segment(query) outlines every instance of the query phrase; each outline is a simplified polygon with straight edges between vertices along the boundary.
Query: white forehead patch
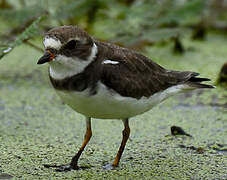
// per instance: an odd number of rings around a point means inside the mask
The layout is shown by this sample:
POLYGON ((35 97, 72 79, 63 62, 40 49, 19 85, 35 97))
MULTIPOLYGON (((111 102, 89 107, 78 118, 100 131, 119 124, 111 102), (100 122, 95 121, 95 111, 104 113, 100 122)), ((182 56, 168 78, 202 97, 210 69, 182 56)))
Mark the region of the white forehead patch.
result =
POLYGON ((61 41, 50 37, 46 37, 43 42, 43 43, 46 49, 47 47, 59 50, 61 48, 62 44, 63 43, 59 42, 61 41))
POLYGON ((120 63, 117 61, 109 60, 105 60, 101 63, 104 64, 115 64, 113 65, 118 64, 120 63))

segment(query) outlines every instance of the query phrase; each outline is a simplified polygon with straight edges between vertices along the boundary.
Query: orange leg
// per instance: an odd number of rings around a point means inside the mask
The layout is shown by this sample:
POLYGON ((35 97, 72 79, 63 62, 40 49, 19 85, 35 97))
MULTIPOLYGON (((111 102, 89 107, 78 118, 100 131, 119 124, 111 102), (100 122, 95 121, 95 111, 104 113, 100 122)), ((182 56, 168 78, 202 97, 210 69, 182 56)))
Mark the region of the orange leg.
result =
POLYGON ((92 135, 91 124, 91 119, 92 118, 88 117, 86 119, 86 131, 83 143, 81 147, 77 153, 72 159, 70 163, 71 164, 63 165, 44 165, 44 167, 51 168, 56 168, 56 171, 60 172, 65 171, 75 170, 79 169, 78 165, 78 161, 84 149, 88 143, 92 135))
POLYGON ((70 165, 72 168, 73 169, 78 169, 78 161, 84 149, 88 143, 90 139, 92 136, 91 122, 91 118, 87 117, 86 122, 86 132, 85 134, 83 143, 81 147, 77 153, 72 159, 70 165))
POLYGON ((128 119, 124 119, 126 120, 123 120, 124 126, 124 130, 122 132, 123 137, 122 140, 120 147, 113 163, 112 164, 108 164, 103 167, 106 169, 112 169, 118 166, 122 155, 126 144, 130 134, 130 129, 128 121, 128 119))
POLYGON ((112 165, 113 167, 117 167, 119 164, 120 159, 124 150, 126 144, 130 134, 130 129, 128 121, 128 119, 124 119, 126 120, 123 120, 124 126, 124 130, 122 132, 123 137, 122 140, 120 147, 114 161, 112 165))

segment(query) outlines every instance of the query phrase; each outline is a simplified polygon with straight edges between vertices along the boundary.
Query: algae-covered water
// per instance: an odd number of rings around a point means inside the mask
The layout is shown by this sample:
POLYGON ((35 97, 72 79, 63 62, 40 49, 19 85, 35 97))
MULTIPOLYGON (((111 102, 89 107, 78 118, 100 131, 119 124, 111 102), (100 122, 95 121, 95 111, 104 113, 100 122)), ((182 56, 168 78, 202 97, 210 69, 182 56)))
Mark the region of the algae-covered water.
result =
MULTIPOLYGON (((74 178, 87 179, 204 179, 227 179, 227 90, 218 86, 215 90, 198 90, 170 98, 150 111, 142 115, 132 118, 130 122, 131 135, 120 163, 120 167, 114 170, 103 170, 102 165, 113 161, 121 141, 121 132, 123 128, 121 121, 109 120, 100 120, 94 119, 92 122, 93 136, 78 164, 91 167, 84 170, 72 171, 63 173, 44 168, 42 164, 63 164, 69 162, 82 143, 85 129, 84 117, 63 104, 50 85, 47 73, 47 65, 39 66, 35 64, 42 54, 25 45, 17 48, 0 62, 0 179, 6 178, 23 179, 70 179, 74 178), (181 127, 192 136, 172 136, 170 130, 173 125, 181 127)), ((214 85, 221 67, 227 60, 227 36, 209 34, 207 40, 202 42, 192 41, 188 38, 182 39, 187 52, 181 56, 171 54, 172 43, 163 47, 155 46, 147 48, 145 54, 166 68, 180 70, 188 70, 200 72, 201 76, 211 78, 214 85)))

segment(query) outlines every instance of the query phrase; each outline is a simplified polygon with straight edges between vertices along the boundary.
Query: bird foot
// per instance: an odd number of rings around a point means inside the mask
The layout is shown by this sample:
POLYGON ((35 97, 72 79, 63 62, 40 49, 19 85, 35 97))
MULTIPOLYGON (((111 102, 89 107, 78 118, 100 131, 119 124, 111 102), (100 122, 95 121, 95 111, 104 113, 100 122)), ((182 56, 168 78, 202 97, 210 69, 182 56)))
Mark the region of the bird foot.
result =
POLYGON ((107 164, 103 166, 103 169, 108 170, 113 170, 117 168, 117 166, 115 166, 112 164, 107 164))
POLYGON ((52 165, 44 164, 44 167, 47 168, 54 168, 56 172, 65 172, 73 170, 79 170, 80 168, 78 166, 74 167, 69 164, 63 165, 52 165))
POLYGON ((65 172, 73 170, 81 170, 90 168, 93 166, 79 166, 81 167, 77 166, 72 166, 71 164, 59 165, 54 165, 44 164, 44 167, 47 168, 54 168, 56 172, 65 172))

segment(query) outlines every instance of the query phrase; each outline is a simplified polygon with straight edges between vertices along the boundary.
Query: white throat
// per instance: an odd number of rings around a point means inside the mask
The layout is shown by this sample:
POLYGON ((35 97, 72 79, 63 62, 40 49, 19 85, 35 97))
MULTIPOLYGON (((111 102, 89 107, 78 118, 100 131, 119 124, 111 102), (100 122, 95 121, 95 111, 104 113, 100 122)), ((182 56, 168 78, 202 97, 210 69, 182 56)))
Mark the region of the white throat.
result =
POLYGON ((95 58, 97 54, 98 50, 98 49, 95 43, 94 43, 92 48, 90 56, 85 60, 74 57, 69 57, 62 55, 60 55, 56 56, 54 60, 50 62, 49 61, 50 67, 49 72, 50 70, 50 76, 55 79, 63 79, 67 77, 70 77, 77 74, 82 72, 95 58))

